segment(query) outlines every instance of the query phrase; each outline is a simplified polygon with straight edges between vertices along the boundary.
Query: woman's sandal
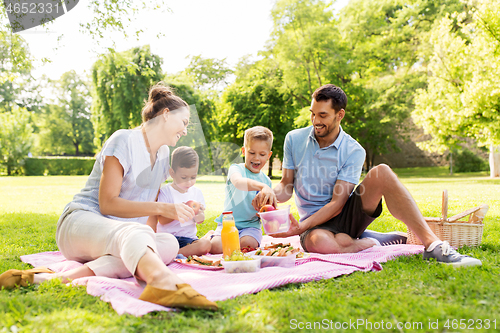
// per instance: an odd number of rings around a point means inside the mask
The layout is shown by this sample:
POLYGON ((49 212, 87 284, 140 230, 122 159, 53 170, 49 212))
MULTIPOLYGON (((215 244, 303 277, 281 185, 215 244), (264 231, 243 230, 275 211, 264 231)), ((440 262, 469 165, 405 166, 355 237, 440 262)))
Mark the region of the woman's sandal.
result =
POLYGON ((191 308, 212 310, 214 311, 218 309, 217 303, 208 300, 205 296, 201 295, 188 284, 176 284, 178 290, 166 290, 160 289, 147 285, 143 292, 138 299, 168 307, 185 308, 191 308))
POLYGON ((41 273, 54 273, 53 271, 48 269, 45 267, 40 267, 27 270, 22 270, 12 269, 5 272, 0 275, 0 289, 4 288, 7 289, 13 289, 20 286, 25 287, 29 284, 33 284, 34 274, 41 273))

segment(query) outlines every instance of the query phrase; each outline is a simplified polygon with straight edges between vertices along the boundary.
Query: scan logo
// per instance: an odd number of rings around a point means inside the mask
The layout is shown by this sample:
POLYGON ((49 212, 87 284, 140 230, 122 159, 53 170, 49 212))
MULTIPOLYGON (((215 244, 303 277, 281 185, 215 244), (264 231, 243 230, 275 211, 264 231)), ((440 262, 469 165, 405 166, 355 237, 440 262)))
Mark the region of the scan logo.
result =
POLYGON ((13 32, 18 32, 38 26, 51 21, 63 15, 72 9, 78 4, 79 0, 3 0, 4 6, 10 22, 11 28, 13 32))

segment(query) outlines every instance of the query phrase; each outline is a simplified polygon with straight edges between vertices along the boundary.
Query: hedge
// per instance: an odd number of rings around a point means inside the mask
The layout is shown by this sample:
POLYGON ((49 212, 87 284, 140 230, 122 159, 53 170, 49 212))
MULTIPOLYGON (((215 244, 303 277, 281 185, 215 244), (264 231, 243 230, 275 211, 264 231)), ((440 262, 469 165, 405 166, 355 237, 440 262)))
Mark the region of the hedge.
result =
POLYGON ((83 157, 44 157, 42 158, 26 158, 24 166, 23 165, 24 174, 28 176, 51 175, 89 175, 95 162, 95 158, 83 157))
POLYGON ((469 150, 465 149, 453 156, 453 172, 468 172, 489 171, 489 162, 486 160, 478 156, 469 150))

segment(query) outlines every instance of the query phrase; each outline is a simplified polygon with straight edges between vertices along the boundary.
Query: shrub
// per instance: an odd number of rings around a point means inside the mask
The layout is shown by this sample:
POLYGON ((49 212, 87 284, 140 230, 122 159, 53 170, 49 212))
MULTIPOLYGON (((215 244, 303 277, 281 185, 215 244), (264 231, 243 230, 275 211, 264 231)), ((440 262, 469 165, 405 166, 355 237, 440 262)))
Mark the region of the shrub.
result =
POLYGON ((488 162, 484 159, 476 155, 469 150, 465 149, 453 156, 454 164, 453 168, 455 172, 470 172, 487 171, 489 170, 489 166, 488 162))
POLYGON ((48 157, 44 158, 28 158, 25 160, 24 171, 25 175, 31 176, 34 175, 89 175, 92 170, 95 160, 94 158, 78 157, 48 157))

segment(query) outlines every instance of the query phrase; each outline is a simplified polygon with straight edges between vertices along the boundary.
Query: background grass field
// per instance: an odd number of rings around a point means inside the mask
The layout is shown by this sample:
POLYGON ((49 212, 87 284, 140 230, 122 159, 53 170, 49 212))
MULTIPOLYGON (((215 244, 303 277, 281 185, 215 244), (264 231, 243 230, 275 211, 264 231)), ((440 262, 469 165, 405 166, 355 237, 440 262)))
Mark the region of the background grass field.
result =
MULTIPOLYGON (((473 255, 483 261, 483 266, 464 269, 457 269, 423 261, 420 255, 399 258, 384 264, 381 272, 357 272, 348 276, 304 284, 292 284, 251 295, 246 295, 218 303, 221 310, 215 313, 192 310, 179 313, 154 313, 138 318, 126 315, 120 316, 106 303, 86 294, 84 287, 69 287, 54 281, 13 291, 0 290, 0 332, 232 332, 281 332, 298 331, 300 327, 311 327, 307 331, 335 331, 335 323, 366 321, 356 327, 356 331, 377 331, 372 325, 391 322, 392 329, 377 330, 400 332, 458 331, 463 332, 500 331, 500 280, 500 179, 491 179, 484 173, 448 175, 446 168, 419 168, 395 170, 411 192, 425 216, 440 216, 442 189, 449 190, 449 214, 454 214, 485 202, 491 207, 486 217, 482 246, 475 248, 462 248, 460 252, 473 255), (439 326, 430 328, 428 323, 437 321, 439 326), (407 324, 398 330, 397 323, 407 324), (460 328, 460 318, 465 320, 460 328), (491 321, 486 329, 486 319, 491 321), (444 326, 448 320, 449 330, 444 326)), ((63 208, 84 185, 87 176, 61 176, 57 177, 0 177, 0 272, 13 268, 27 268, 31 266, 20 262, 19 255, 58 250, 54 238, 56 222, 63 208)), ((196 185, 203 190, 207 204, 207 221, 199 227, 199 236, 215 227, 214 219, 221 211, 224 198, 224 181, 222 177, 201 177, 196 185)), ((381 231, 406 230, 404 224, 392 218, 385 207, 383 215, 373 223, 371 229, 381 231)), ((293 213, 297 216, 295 204, 290 200, 293 213)))

